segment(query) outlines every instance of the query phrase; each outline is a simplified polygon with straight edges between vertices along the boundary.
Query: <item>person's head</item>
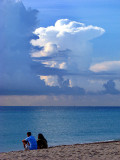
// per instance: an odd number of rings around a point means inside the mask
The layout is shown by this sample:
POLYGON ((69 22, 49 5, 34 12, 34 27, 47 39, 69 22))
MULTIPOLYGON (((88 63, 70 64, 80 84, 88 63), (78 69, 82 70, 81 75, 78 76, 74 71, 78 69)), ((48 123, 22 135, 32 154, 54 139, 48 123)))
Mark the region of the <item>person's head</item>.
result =
POLYGON ((43 135, 44 134, 39 133, 41 134, 38 134, 38 139, 45 139, 43 135))
POLYGON ((27 132, 27 135, 28 137, 31 136, 31 132, 27 132))

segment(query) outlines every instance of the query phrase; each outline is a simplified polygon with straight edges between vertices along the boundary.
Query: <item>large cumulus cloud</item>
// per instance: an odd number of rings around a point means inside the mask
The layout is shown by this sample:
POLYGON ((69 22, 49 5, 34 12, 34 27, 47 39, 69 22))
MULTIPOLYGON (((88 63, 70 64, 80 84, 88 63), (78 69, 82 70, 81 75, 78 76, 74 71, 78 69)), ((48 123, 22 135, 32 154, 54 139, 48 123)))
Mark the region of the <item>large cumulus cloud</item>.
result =
MULTIPOLYGON (((73 21, 71 21, 67 19, 61 19, 57 21, 56 22, 54 26, 50 26, 46 28, 41 27, 35 30, 34 35, 35 33, 38 37, 39 35, 39 39, 34 40, 34 38, 31 42, 32 45, 35 46, 44 47, 39 51, 35 51, 37 52, 32 53, 32 57, 43 57, 47 56, 60 55, 60 53, 64 51, 64 55, 66 54, 66 50, 68 51, 69 49, 69 61, 65 60, 67 59, 62 59, 60 63, 56 59, 56 63, 59 63, 59 64, 63 63, 67 64, 62 68, 67 68, 68 70, 73 71, 75 72, 75 69, 77 69, 76 72, 83 70, 88 69, 88 67, 91 61, 90 57, 92 46, 91 48, 90 40, 94 39, 94 38, 98 37, 104 33, 104 29, 99 27, 93 26, 91 25, 87 26, 84 24, 79 22, 73 21)), ((51 63, 50 64, 47 64, 52 67, 51 63)), ((53 62, 52 62, 53 65, 55 63, 53 62)), ((60 68, 60 66, 57 67, 60 68)))
MULTIPOLYGON (((105 31, 103 28, 95 26, 89 25, 88 26, 82 23, 65 19, 61 19, 57 21, 56 21, 55 25, 46 27, 47 28, 41 27, 39 28, 34 31, 34 34, 38 36, 40 38, 38 39, 32 39, 31 42, 32 45, 41 48, 33 51, 31 55, 34 58, 39 58, 39 59, 44 57, 48 58, 48 57, 52 59, 46 59, 44 60, 42 59, 41 63, 48 67, 62 69, 66 69, 69 73, 78 74, 84 71, 88 71, 88 69, 91 63, 92 57, 91 55, 92 51, 92 46, 90 41, 95 38, 101 36, 105 31)), ((58 84, 55 75, 54 77, 48 76, 50 77, 41 77, 41 79, 44 79, 46 84, 51 86, 52 83, 54 86, 58 84), (52 78, 52 82, 51 84, 51 80, 52 78)), ((71 82, 72 80, 72 76, 70 80, 71 82)))

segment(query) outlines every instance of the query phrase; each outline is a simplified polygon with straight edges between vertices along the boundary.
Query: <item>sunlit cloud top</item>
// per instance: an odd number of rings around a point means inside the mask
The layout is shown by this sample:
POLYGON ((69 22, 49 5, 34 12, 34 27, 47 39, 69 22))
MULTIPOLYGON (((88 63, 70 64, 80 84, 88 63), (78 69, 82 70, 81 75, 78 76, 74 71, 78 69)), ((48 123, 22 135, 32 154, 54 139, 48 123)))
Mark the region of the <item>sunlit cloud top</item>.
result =
POLYGON ((61 20, 57 20, 54 26, 49 26, 45 28, 41 27, 35 30, 34 33, 36 35, 40 38, 39 39, 31 40, 31 44, 34 46, 42 47, 41 50, 34 51, 32 54, 32 57, 39 57, 56 56, 60 56, 62 51, 64 58, 68 53, 68 59, 62 58, 64 59, 59 59, 59 61, 54 58, 54 61, 48 62, 43 62, 43 64, 45 64, 50 67, 54 66, 60 69, 62 63, 63 64, 64 64, 62 68, 66 69, 66 68, 70 71, 76 70, 77 71, 88 69, 91 59, 90 54, 91 56, 92 47, 90 43, 90 39, 91 40, 102 35, 105 31, 103 28, 95 26, 89 25, 88 26, 82 23, 74 21, 72 21, 68 19, 59 19, 61 20), (54 65, 55 63, 59 65, 54 65))

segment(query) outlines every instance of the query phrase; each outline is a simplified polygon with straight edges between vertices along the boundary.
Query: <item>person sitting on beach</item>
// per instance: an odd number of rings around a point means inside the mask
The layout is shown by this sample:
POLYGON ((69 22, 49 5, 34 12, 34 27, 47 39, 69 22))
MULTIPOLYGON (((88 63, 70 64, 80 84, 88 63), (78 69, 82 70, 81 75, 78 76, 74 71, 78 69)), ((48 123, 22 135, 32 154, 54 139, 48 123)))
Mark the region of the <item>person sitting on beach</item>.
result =
POLYGON ((23 140, 22 140, 25 150, 33 150, 37 149, 37 142, 35 138, 33 138, 35 137, 31 135, 31 132, 27 132, 27 138, 23 140))
POLYGON ((44 138, 43 134, 39 133, 41 134, 38 134, 37 147, 39 149, 48 148, 47 140, 44 138))

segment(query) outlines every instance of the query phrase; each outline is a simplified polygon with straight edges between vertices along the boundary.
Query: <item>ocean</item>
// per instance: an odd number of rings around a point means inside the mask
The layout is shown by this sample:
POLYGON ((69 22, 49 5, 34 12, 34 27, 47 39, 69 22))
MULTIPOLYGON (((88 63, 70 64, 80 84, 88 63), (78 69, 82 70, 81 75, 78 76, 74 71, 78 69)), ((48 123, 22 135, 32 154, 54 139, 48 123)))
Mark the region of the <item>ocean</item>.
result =
POLYGON ((103 141, 116 140, 120 140, 120 107, 63 107, 65 106, 59 107, 24 107, 17 106, 15 107, 0 107, 0 152, 12 151, 19 150, 23 150, 22 140, 26 137, 26 132, 31 131, 33 136, 37 139, 38 133, 42 133, 48 141, 48 145, 50 146, 63 145, 93 142, 103 141))

